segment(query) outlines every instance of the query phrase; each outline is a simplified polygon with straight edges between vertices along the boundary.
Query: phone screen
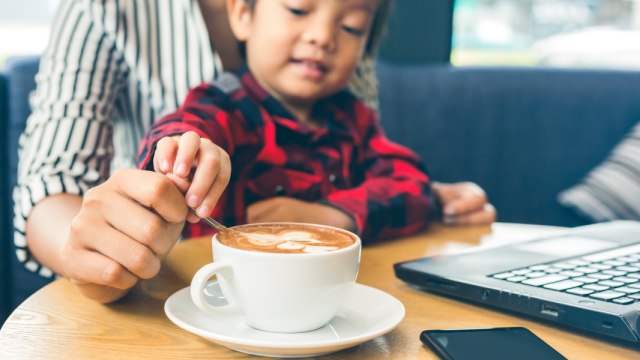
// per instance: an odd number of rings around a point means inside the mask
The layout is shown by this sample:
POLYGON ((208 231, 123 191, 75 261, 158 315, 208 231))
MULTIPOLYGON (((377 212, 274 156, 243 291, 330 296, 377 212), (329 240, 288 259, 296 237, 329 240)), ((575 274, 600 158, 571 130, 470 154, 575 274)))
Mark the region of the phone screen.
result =
POLYGON ((422 332, 420 337, 422 342, 434 350, 441 358, 449 360, 471 360, 486 359, 499 360, 503 359, 534 360, 546 360, 567 359, 526 328, 518 327, 510 328, 469 329, 461 330, 426 330, 422 332))

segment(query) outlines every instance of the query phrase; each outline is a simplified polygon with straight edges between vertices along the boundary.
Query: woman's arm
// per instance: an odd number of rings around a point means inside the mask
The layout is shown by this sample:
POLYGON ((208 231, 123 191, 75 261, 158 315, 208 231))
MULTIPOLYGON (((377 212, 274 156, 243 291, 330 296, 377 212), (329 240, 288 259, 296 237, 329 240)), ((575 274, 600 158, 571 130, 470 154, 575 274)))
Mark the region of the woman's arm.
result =
POLYGON ((166 177, 146 171, 134 170, 121 170, 110 176, 110 163, 113 153, 111 138, 111 120, 115 110, 115 103, 127 75, 127 69, 115 37, 106 31, 105 22, 118 23, 109 16, 120 16, 119 7, 125 2, 63 1, 53 26, 53 34, 49 45, 42 57, 33 104, 33 111, 21 140, 18 182, 15 192, 15 219, 17 256, 30 269, 45 275, 56 273, 66 276, 87 296, 102 302, 111 302, 121 297, 139 280, 155 276, 162 260, 178 238, 187 213, 183 195, 166 177))
POLYGON ((37 86, 32 98, 32 111, 20 140, 18 176, 16 189, 14 193, 15 207, 16 245, 19 259, 30 269, 44 275, 51 275, 51 271, 62 273, 58 261, 54 260, 56 252, 68 231, 70 221, 78 211, 81 197, 89 188, 103 181, 108 177, 110 160, 112 155, 110 117, 113 112, 113 92, 120 88, 120 83, 123 79, 120 54, 114 47, 114 41, 95 24, 84 2, 62 1, 52 27, 51 39, 40 60, 40 69, 36 79, 37 86), (35 205, 49 200, 56 194, 67 194, 42 207, 46 213, 30 219, 35 205), (45 219, 56 215, 61 222, 53 224, 45 219), (46 231, 53 226, 58 231, 46 231), (61 205, 59 215, 55 210, 61 205))
POLYGON ((54 272, 59 274, 63 273, 64 266, 61 262, 60 255, 60 249, 68 237, 70 225, 74 217, 79 213, 82 203, 82 196, 71 194, 57 194, 45 198, 36 205, 32 210, 28 218, 26 226, 27 238, 31 252, 40 263, 46 266, 54 272))

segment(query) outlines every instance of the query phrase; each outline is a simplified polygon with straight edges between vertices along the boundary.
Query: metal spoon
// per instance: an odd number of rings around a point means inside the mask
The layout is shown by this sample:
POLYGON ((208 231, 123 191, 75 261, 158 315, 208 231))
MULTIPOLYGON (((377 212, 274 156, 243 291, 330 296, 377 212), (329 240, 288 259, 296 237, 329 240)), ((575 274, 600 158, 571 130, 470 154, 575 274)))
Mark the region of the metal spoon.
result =
MULTIPOLYGON (((209 225, 214 228, 219 232, 230 234, 231 233, 239 234, 241 236, 253 239, 262 242, 266 240, 269 241, 270 239, 264 237, 257 234, 242 232, 235 229, 229 228, 221 224, 211 217, 200 218, 209 225)), ((190 209, 192 213, 197 215, 194 209, 190 209)))
MULTIPOLYGON (((219 232, 227 233, 232 232, 239 232, 236 230, 234 230, 227 227, 218 222, 214 219, 211 217, 206 217, 202 218, 199 218, 215 229, 219 232)), ((191 208, 190 207, 190 211, 197 216, 195 209, 191 208)))

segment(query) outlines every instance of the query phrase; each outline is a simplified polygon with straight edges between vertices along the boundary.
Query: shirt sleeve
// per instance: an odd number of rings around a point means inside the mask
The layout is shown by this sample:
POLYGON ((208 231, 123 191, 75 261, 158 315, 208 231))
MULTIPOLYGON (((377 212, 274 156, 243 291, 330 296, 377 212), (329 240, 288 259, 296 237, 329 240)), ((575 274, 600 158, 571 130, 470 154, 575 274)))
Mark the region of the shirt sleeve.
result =
POLYGON ((14 189, 14 240, 17 258, 30 270, 51 278, 53 273, 34 259, 28 249, 25 236, 26 221, 32 208, 45 197, 61 193, 83 195, 89 188, 98 184, 108 177, 110 159, 113 152, 111 140, 112 129, 110 117, 114 110, 114 94, 118 92, 126 73, 120 52, 116 50, 114 38, 106 32, 98 20, 107 21, 107 17, 115 13, 112 8, 108 11, 92 1, 62 1, 52 26, 52 34, 48 46, 42 55, 36 82, 37 86, 30 99, 32 112, 27 121, 25 130, 19 140, 17 185, 14 189))
POLYGON ((402 236, 417 232, 425 226, 435 203, 430 188, 430 180, 418 156, 410 150, 389 140, 385 135, 375 115, 371 113, 372 122, 367 126, 361 149, 362 153, 358 165, 364 172, 364 181, 356 187, 334 192, 321 202, 340 209, 351 215, 364 242, 390 237, 402 236))
POLYGON ((204 83, 190 90, 183 104, 174 112, 165 116, 154 123, 143 139, 137 155, 137 162, 140 169, 153 170, 153 158, 156 145, 160 139, 169 136, 180 135, 193 130, 202 138, 208 139, 227 152, 231 158, 234 154, 235 150, 239 147, 255 145, 261 142, 259 129, 247 130, 248 125, 241 113, 231 105, 229 94, 210 84, 204 83))

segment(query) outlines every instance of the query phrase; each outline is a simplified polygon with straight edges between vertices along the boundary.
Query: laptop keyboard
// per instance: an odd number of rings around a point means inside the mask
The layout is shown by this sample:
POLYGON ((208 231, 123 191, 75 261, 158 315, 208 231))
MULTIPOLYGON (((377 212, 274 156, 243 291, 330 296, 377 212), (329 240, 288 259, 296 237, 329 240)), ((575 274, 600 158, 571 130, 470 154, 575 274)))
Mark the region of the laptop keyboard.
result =
POLYGON ((640 302, 640 245, 620 248, 586 256, 519 268, 506 272, 489 275, 489 277, 515 283, 519 283, 577 295, 603 301, 626 305, 640 302))

